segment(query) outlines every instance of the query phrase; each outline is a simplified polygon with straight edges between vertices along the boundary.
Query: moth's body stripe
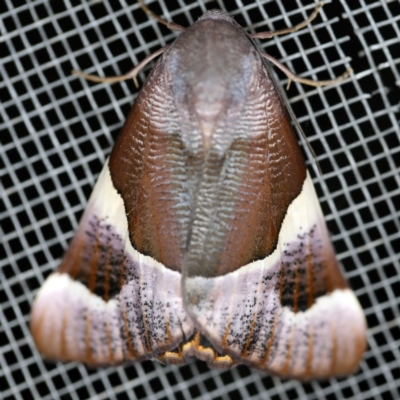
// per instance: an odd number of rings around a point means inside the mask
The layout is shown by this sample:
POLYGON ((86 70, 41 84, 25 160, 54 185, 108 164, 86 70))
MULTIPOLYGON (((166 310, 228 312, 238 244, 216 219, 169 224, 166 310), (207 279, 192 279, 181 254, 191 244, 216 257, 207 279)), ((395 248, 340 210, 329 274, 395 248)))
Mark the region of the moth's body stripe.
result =
POLYGON ((90 268, 89 289, 91 293, 93 293, 95 289, 96 285, 97 275, 97 269, 99 262, 98 246, 99 246, 98 242, 96 237, 94 248, 94 254, 93 254, 90 268))
POLYGON ((141 307, 141 316, 140 323, 142 326, 143 331, 144 329, 144 344, 146 352, 151 353, 153 352, 149 332, 146 309, 149 300, 147 299, 146 292, 147 291, 143 290, 145 286, 142 280, 140 275, 139 280, 139 287, 142 288, 140 294, 141 297, 143 297, 143 301, 141 307))
POLYGON ((314 284, 313 282, 314 278, 313 273, 313 269, 312 256, 310 247, 308 247, 307 262, 306 272, 307 274, 307 284, 308 300, 307 305, 309 309, 315 301, 314 296, 314 284))
POLYGON ((280 317, 276 316, 273 321, 273 325, 268 337, 265 354, 264 355, 260 361, 260 366, 263 368, 269 362, 269 358, 273 343, 274 343, 276 326, 277 326, 279 318, 280 317))
POLYGON ((113 249, 109 248, 107 253, 107 257, 105 269, 104 286, 104 294, 103 298, 105 302, 108 302, 109 298, 110 282, 109 283, 110 277, 110 271, 111 267, 110 262, 110 255, 112 250, 113 249))
POLYGON ((119 289, 120 289, 124 286, 125 282, 125 272, 126 274, 125 267, 125 263, 126 259, 125 258, 125 254, 122 258, 120 266, 120 272, 118 282, 119 280, 119 289))
POLYGON ((307 355, 305 373, 306 376, 311 376, 312 374, 312 364, 314 356, 313 351, 314 342, 313 341, 313 326, 314 325, 310 324, 308 333, 309 341, 307 349, 307 355))
POLYGON ((279 273, 279 301, 282 302, 283 296, 284 278, 284 267, 283 263, 280 264, 279 273))
MULTIPOLYGON (((67 305, 62 315, 62 323, 61 328, 59 333, 60 335, 60 353, 62 358, 66 358, 67 356, 67 340, 66 336, 68 319, 68 307, 67 305)), ((41 320, 40 325, 42 325, 43 321, 42 322, 41 320)))
POLYGON ((85 361, 86 359, 88 364, 92 364, 93 362, 92 356, 91 339, 91 328, 90 323, 91 325, 89 310, 88 308, 86 316, 85 339, 85 361))
POLYGON ((171 343, 172 341, 172 337, 169 327, 169 322, 167 318, 165 320, 166 332, 168 340, 168 343, 171 343))
POLYGON ((299 269, 297 263, 297 259, 294 263, 294 279, 293 298, 293 310, 296 314, 298 310, 299 290, 299 269))
POLYGON ((295 330, 295 325, 292 325, 290 329, 289 337, 289 341, 287 345, 286 356, 285 354, 284 364, 281 370, 282 375, 286 376, 290 375, 291 364, 293 348, 293 341, 295 330))
POLYGON ((108 359, 108 363, 112 364, 114 359, 113 356, 112 341, 110 332, 109 328, 109 324, 108 319, 105 321, 106 327, 105 326, 107 342, 108 359))
POLYGON ((127 319, 125 308, 126 307, 122 306, 122 314, 124 330, 128 346, 128 349, 127 349, 129 353, 127 359, 136 359, 137 355, 133 346, 132 340, 130 335, 129 324, 128 320, 127 319))
MULTIPOLYGON (((79 263, 75 262, 72 259, 71 261, 67 255, 66 260, 66 264, 68 268, 68 272, 70 273, 71 277, 75 279, 77 276, 79 272, 79 263), (72 267, 71 269, 71 265, 72 263, 72 267)), ((75 257, 79 259, 81 258, 82 250, 82 249, 84 245, 83 241, 78 241, 78 243, 75 257)))
POLYGON ((224 332, 224 334, 221 341, 221 346, 222 348, 226 348, 229 347, 228 342, 227 344, 227 339, 229 335, 231 323, 230 318, 228 318, 226 322, 226 326, 224 332))

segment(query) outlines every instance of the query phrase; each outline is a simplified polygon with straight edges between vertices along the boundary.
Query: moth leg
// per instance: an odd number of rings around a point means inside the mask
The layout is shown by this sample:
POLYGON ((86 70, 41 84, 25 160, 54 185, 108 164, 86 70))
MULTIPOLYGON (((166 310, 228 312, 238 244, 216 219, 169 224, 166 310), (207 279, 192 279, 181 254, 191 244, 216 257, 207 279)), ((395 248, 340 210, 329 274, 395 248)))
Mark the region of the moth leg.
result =
POLYGON ((286 89, 288 90, 292 81, 298 82, 304 84, 316 87, 327 86, 335 84, 340 82, 344 80, 353 72, 352 68, 348 68, 343 74, 338 77, 334 79, 329 80, 317 81, 300 77, 298 76, 290 70, 283 64, 265 52, 261 51, 260 50, 260 54, 275 65, 287 76, 289 80, 286 89))
POLYGON ((305 20, 302 22, 292 27, 283 29, 282 30, 272 31, 268 31, 256 33, 250 35, 252 38, 265 39, 271 38, 275 36, 282 35, 290 33, 295 32, 305 27, 311 23, 317 16, 320 10, 324 4, 323 2, 319 2, 310 17, 305 20))
POLYGON ((183 30, 187 29, 180 25, 173 22, 169 22, 165 20, 158 15, 152 12, 143 2, 143 0, 138 0, 138 2, 143 11, 150 17, 167 26, 169 29, 177 31, 185 31, 183 30))
POLYGON ((137 75, 140 71, 145 66, 152 60, 156 57, 163 53, 169 46, 168 45, 161 48, 145 58, 144 60, 140 62, 137 66, 127 73, 123 75, 118 76, 102 77, 96 76, 98 75, 87 74, 81 71, 72 70, 72 74, 76 75, 85 79, 93 82, 104 83, 114 83, 122 81, 129 79, 133 79, 136 87, 139 87, 137 80, 137 75))
POLYGON ((199 331, 197 331, 191 340, 178 347, 178 349, 174 351, 168 351, 157 356, 157 361, 163 364, 184 365, 188 362, 191 357, 195 357, 200 360, 206 362, 210 368, 225 370, 231 369, 238 364, 228 355, 219 354, 199 331))

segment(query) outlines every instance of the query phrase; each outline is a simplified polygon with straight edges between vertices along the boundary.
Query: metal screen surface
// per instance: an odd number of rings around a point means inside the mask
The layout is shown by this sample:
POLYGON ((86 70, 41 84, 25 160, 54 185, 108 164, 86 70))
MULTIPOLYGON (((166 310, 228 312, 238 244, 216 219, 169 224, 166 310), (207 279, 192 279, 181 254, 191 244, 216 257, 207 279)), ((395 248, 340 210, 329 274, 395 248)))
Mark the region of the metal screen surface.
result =
MULTIPOLYGON (((304 78, 329 79, 342 73, 351 65, 355 72, 343 84, 322 88, 312 88, 293 83, 286 94, 321 167, 321 175, 307 147, 303 146, 330 232, 346 276, 364 309, 368 325, 368 348, 358 372, 351 377, 304 383, 272 377, 241 366, 229 371, 209 370, 205 363, 193 360, 185 367, 166 366, 150 361, 122 366, 91 370, 78 363, 46 363, 36 351, 29 330, 29 313, 34 296, 46 277, 55 269, 75 230, 92 188, 138 91, 132 81, 114 84, 93 84, 71 75, 72 68, 104 76, 125 73, 148 55, 173 40, 178 34, 148 18, 135 1, 115 0, 93 1, 1 0, 0 5, 0 143, 0 399, 195 399, 386 399, 400 399, 400 217, 400 40, 400 1, 378 0, 335 0, 326 4, 312 25, 296 33, 260 42, 261 47, 304 78)), ((225 10, 250 32, 279 29, 299 23, 312 12, 316 2, 309 0, 228 0, 224 1, 158 0, 146 2, 153 11, 184 26, 192 24, 206 9, 220 8, 225 10)), ((150 64, 139 75, 140 86, 150 69, 150 64)), ((284 86, 288 79, 278 70, 278 78, 284 86)))

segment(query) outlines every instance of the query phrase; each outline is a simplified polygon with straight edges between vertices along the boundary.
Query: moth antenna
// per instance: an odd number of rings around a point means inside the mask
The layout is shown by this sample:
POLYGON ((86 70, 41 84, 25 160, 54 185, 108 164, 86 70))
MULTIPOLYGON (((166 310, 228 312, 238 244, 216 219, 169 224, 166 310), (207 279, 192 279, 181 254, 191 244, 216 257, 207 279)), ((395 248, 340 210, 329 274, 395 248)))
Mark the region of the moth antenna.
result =
POLYGON ((312 14, 307 19, 300 23, 292 27, 286 28, 281 30, 273 31, 267 31, 256 33, 249 35, 253 38, 263 39, 267 39, 271 38, 275 36, 282 35, 290 33, 295 32, 305 27, 311 23, 317 16, 320 10, 323 6, 324 4, 323 2, 319 2, 315 8, 312 14))
POLYGON ((139 87, 138 83, 137 78, 138 73, 152 60, 163 53, 170 46, 168 45, 161 48, 150 55, 140 62, 137 66, 127 73, 123 75, 117 76, 104 77, 100 77, 96 75, 88 74, 81 71, 72 70, 72 74, 76 75, 85 79, 93 82, 104 83, 114 83, 123 81, 129 79, 133 79, 136 87, 139 87))
POLYGON ((143 0, 138 0, 138 2, 143 11, 150 17, 156 20, 160 23, 165 25, 170 29, 176 31, 184 31, 186 28, 176 23, 172 22, 170 22, 162 18, 158 15, 152 12, 143 2, 143 0))
POLYGON ((288 90, 292 81, 298 82, 304 84, 315 87, 328 86, 336 84, 344 80, 353 73, 353 68, 348 68, 344 73, 335 79, 318 81, 310 79, 303 78, 297 75, 288 68, 283 64, 276 59, 265 52, 260 51, 261 56, 271 62, 275 65, 288 77, 289 81, 286 88, 288 90))

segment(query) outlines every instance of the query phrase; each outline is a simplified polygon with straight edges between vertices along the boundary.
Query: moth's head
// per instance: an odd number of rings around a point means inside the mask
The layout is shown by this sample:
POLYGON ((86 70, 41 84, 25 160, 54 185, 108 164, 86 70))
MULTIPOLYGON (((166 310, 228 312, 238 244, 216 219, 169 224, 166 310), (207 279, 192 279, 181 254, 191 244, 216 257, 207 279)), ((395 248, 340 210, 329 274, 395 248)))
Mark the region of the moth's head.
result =
POLYGON ((233 18, 226 13, 225 11, 218 9, 214 9, 210 10, 207 10, 198 20, 198 21, 207 20, 224 20, 233 23, 235 23, 233 18))
POLYGON ((220 10, 210 10, 205 13, 192 25, 180 34, 178 38, 172 45, 165 59, 172 78, 175 97, 183 107, 188 107, 196 118, 202 137, 204 147, 206 151, 210 148, 218 122, 225 118, 226 110, 232 109, 232 105, 241 103, 247 92, 251 78, 257 68, 256 51, 244 30, 228 14, 220 10))

